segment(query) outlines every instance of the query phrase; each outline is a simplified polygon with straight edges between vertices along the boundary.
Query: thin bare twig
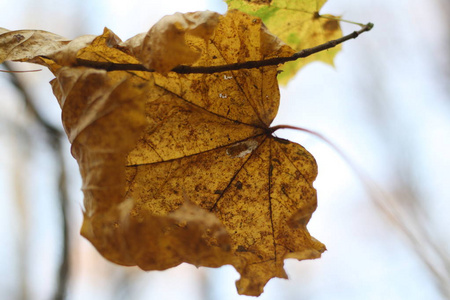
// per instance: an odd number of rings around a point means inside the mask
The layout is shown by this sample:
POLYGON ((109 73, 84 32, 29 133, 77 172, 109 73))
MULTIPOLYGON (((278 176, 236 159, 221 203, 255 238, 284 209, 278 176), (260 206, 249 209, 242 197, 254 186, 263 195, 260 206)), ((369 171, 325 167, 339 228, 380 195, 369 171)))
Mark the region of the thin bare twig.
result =
POLYGON ((0 70, 0 72, 7 73, 22 73, 39 72, 43 70, 41 69, 37 69, 33 70, 0 70))
MULTIPOLYGON (((273 66, 296 60, 334 47, 348 40, 357 38, 362 33, 370 31, 374 26, 371 22, 362 27, 359 31, 355 31, 338 39, 329 41, 323 44, 310 48, 302 50, 288 57, 278 57, 264 60, 254 61, 215 66, 194 66, 180 65, 171 70, 173 72, 184 74, 198 73, 207 74, 244 69, 249 69, 258 68, 266 66, 273 66)), ((80 59, 77 59, 78 65, 98 69, 109 71, 134 71, 155 72, 155 71, 147 68, 140 64, 120 64, 109 62, 99 62, 80 59)))

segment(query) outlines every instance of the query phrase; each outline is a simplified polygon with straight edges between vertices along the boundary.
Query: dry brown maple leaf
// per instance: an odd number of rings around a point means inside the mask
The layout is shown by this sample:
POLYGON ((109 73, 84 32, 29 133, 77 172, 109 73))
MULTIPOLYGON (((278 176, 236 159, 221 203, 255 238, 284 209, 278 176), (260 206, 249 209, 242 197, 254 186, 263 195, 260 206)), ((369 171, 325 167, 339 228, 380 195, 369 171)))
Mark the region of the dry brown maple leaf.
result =
MULTIPOLYGON (((124 43, 109 30, 94 39, 87 37, 64 43, 58 51, 33 52, 32 61, 46 64, 57 77, 51 84, 61 106, 64 127, 72 144, 72 154, 77 159, 83 180, 85 211, 81 233, 109 260, 124 265, 137 265, 145 270, 161 270, 186 262, 201 266, 216 267, 231 263, 242 276, 236 285, 240 294, 259 296, 266 282, 274 277, 287 278, 283 266, 285 258, 310 259, 319 257, 326 247, 310 236, 306 226, 317 205, 313 182, 318 172, 314 157, 298 144, 274 137, 270 125, 277 112, 279 101, 276 66, 208 74, 153 73, 136 71, 118 71, 108 72, 76 65, 79 59, 102 62, 135 63, 147 55, 146 41, 151 40, 150 36, 139 35, 124 43)), ((186 47, 200 56, 193 66, 212 66, 290 56, 295 52, 268 32, 259 19, 236 11, 230 11, 224 16, 212 15, 217 21, 211 22, 193 35, 190 29, 182 30, 181 48, 186 47)), ((164 64, 155 68, 164 73, 171 68, 164 64)), ((4 57, 21 50, 20 43, 4 57)), ((188 56, 177 63, 192 63, 188 56)), ((183 16, 175 28, 183 27, 183 16)))
MULTIPOLYGON (((136 219, 149 214, 166 214, 177 209, 183 202, 182 194, 186 193, 195 204, 215 214, 229 233, 231 240, 232 263, 242 275, 237 285, 240 294, 259 295, 263 290, 263 286, 272 277, 286 277, 283 267, 283 259, 290 257, 301 259, 317 258, 326 249, 323 245, 311 237, 305 227, 316 206, 316 195, 312 183, 318 173, 314 159, 301 145, 273 137, 269 126, 277 112, 279 101, 276 67, 265 67, 258 69, 211 74, 154 74, 155 85, 160 87, 160 93, 147 103, 147 117, 155 122, 139 140, 137 146, 128 156, 127 170, 128 186, 127 196, 135 200, 131 215, 136 219)), ((204 66, 219 65, 291 55, 293 50, 282 44, 263 27, 259 19, 237 12, 231 12, 221 19, 213 38, 207 43, 194 38, 187 40, 193 47, 203 49, 202 57, 194 64, 204 66)), ((140 267, 153 270, 152 264, 140 259, 140 267)))

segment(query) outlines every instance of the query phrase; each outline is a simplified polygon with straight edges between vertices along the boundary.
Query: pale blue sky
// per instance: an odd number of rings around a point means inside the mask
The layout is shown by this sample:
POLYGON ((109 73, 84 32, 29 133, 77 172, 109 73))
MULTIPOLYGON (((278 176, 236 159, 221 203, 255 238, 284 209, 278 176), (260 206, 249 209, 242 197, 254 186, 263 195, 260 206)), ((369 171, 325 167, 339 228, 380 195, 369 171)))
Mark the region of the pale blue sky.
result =
MULTIPOLYGON (((388 191, 396 190, 395 164, 404 159, 411 166, 406 176, 412 181, 429 217, 423 225, 439 235, 442 247, 448 254, 450 222, 447 215, 450 211, 448 181, 450 138, 450 107, 448 67, 449 33, 447 18, 438 1, 370 1, 329 0, 323 10, 353 21, 375 23, 374 30, 346 43, 335 61, 335 68, 319 63, 313 63, 300 72, 281 92, 281 103, 276 123, 305 127, 320 132, 335 143, 382 188, 388 191)), ((301 143, 316 157, 319 165, 319 176, 315 184, 318 190, 319 206, 308 227, 312 235, 327 245, 328 250, 320 260, 299 262, 288 260, 285 265, 291 280, 275 279, 269 282, 261 299, 440 299, 440 295, 427 270, 403 237, 376 208, 356 176, 334 150, 318 139, 301 133, 284 130, 276 135, 301 143)), ((81 223, 81 185, 76 164, 70 156, 67 144, 67 161, 70 165, 73 241, 77 249, 73 255, 74 270, 69 299, 201 299, 204 291, 199 283, 206 276, 212 299, 245 299, 236 293, 234 282, 239 276, 230 266, 211 270, 184 265, 167 271, 146 273, 113 265, 103 259, 87 241, 77 234, 81 223), (122 298, 114 286, 126 279, 132 281, 122 298)), ((43 29, 71 38, 84 34, 100 34, 106 25, 124 40, 147 29, 165 14, 208 9, 224 12, 226 6, 218 0, 192 1, 147 1, 129 0, 99 1, 1 0, 0 27, 11 29, 43 29)), ((32 299, 47 299, 52 291, 53 278, 58 261, 59 226, 53 186, 54 163, 46 146, 39 145, 40 133, 29 129, 31 153, 23 177, 26 211, 29 217, 29 277, 32 299)), ((0 295, 13 295, 17 285, 17 237, 20 231, 11 170, 20 165, 20 135, 7 123, 22 118, 17 124, 26 129, 34 125, 21 116, 23 109, 15 91, 8 84, 6 74, 0 73, 2 108, 0 112, 0 199, 3 208, 0 212, 0 256, 0 295)), ((48 84, 52 74, 44 72, 19 75, 25 77, 43 115, 56 125, 60 122, 59 108, 48 84)), ((345 34, 357 29, 354 25, 343 24, 345 34)))

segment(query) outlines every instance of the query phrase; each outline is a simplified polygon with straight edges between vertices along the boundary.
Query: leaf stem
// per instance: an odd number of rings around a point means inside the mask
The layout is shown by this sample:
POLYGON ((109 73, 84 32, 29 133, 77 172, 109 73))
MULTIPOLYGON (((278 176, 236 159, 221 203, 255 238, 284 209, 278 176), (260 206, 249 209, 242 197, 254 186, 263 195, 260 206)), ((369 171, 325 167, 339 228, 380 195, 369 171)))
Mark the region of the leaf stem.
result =
MULTIPOLYGON (((195 66, 179 65, 170 71, 182 74, 189 74, 193 73, 210 74, 221 72, 237 70, 258 68, 266 66, 273 66, 296 60, 334 47, 348 40, 357 38, 362 33, 370 31, 373 27, 373 23, 368 23, 360 29, 338 39, 329 41, 323 44, 310 48, 304 49, 296 53, 289 57, 278 57, 257 61, 249 61, 241 63, 237 63, 215 66, 195 66)), ((134 71, 155 72, 155 70, 148 69, 140 64, 119 64, 108 62, 99 62, 80 59, 77 59, 78 65, 109 71, 134 71)))
MULTIPOLYGON (((320 15, 319 13, 318 17, 328 19, 351 24, 357 25, 363 28, 365 26, 369 24, 364 25, 366 24, 343 19, 342 18, 328 15, 320 15)), ((373 23, 372 26, 373 28, 373 23)), ((370 24, 372 23, 368 23, 370 24)))

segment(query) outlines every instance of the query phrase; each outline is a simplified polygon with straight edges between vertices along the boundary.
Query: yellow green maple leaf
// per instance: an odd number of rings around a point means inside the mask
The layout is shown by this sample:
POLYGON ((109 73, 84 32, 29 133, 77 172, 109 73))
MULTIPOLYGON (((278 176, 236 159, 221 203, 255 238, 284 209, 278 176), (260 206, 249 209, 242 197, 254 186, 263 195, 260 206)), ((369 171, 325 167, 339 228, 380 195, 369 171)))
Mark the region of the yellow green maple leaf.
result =
MULTIPOLYGON (((276 35, 277 37, 297 51, 313 47, 338 38, 342 37, 342 32, 339 25, 338 17, 327 15, 321 15, 318 13, 327 0, 224 0, 227 2, 229 9, 237 9, 244 12, 261 18, 272 34, 276 35)), ((333 60, 335 56, 340 50, 342 46, 339 45, 333 48, 293 62, 286 63, 283 67, 283 71, 278 77, 280 83, 285 84, 304 66, 313 61, 321 61, 333 66, 333 60)))

